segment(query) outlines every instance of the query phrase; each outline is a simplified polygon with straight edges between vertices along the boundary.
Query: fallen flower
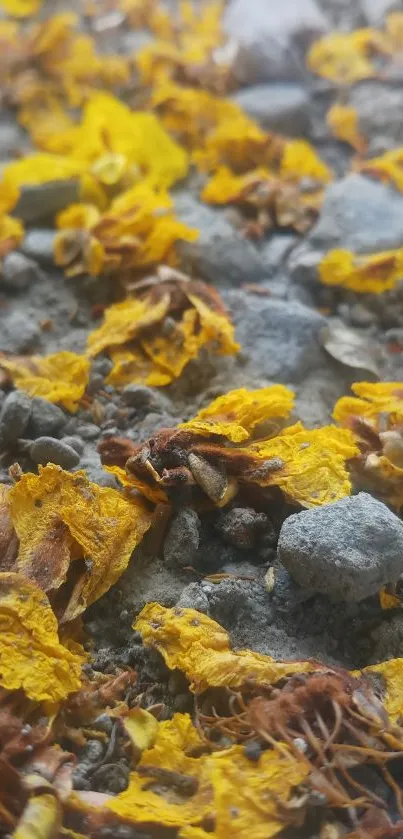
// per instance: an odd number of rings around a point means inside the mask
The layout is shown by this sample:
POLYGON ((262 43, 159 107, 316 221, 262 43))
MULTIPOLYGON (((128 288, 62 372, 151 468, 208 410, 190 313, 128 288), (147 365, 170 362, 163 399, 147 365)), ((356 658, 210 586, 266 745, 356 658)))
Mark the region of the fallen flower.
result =
POLYGON ((70 651, 59 642, 57 620, 44 593, 39 586, 19 573, 0 573, 0 618, 1 628, 0 651, 0 684, 8 690, 22 689, 28 698, 39 702, 46 701, 57 703, 66 698, 68 694, 79 689, 81 682, 80 676, 83 659, 70 651))
POLYGON ((61 351, 45 357, 35 356, 21 356, 7 357, 3 354, 0 355, 0 368, 7 371, 15 386, 25 391, 30 395, 45 398, 50 402, 62 405, 68 412, 75 413, 78 408, 78 404, 84 393, 88 383, 90 363, 85 357, 68 351, 61 351))
POLYGON ((117 580, 126 568, 134 549, 140 542, 151 523, 151 516, 141 499, 128 499, 114 489, 101 487, 89 481, 84 472, 69 473, 54 465, 39 468, 39 475, 25 473, 9 491, 7 500, 11 519, 19 541, 18 553, 11 568, 36 583, 42 590, 48 592, 61 623, 72 620, 109 589, 117 580))
POLYGON ((352 106, 336 103, 329 109, 326 118, 327 124, 335 137, 351 145, 355 150, 361 154, 365 152, 367 144, 365 139, 360 132, 359 123, 359 117, 357 112, 352 106))
POLYGON ((42 0, 2 0, 2 9, 8 14, 14 17, 21 18, 33 16, 38 12, 42 4, 42 0))
POLYGON ((321 261, 319 267, 319 278, 324 285, 337 286, 360 293, 371 293, 380 294, 395 287, 402 277, 403 273, 403 249, 385 251, 369 255, 359 255, 346 250, 336 249, 328 252, 321 261))
POLYGON ((149 603, 143 609, 135 622, 134 627, 142 636, 144 643, 158 650, 169 668, 182 670, 190 681, 190 689, 195 692, 201 692, 210 687, 224 687, 239 688, 249 679, 267 685, 273 684, 288 675, 316 670, 318 666, 313 662, 278 662, 268 656, 247 650, 231 651, 228 633, 215 621, 191 608, 167 608, 155 603, 149 603))
POLYGON ((179 377, 190 360, 197 357, 202 347, 210 344, 218 354, 234 354, 239 347, 234 338, 234 329, 217 292, 200 281, 177 279, 174 273, 168 274, 165 281, 138 291, 137 296, 113 305, 106 310, 103 324, 88 337, 88 353, 91 357, 107 349, 114 363, 114 367, 108 376, 107 383, 119 387, 134 381, 156 386, 162 386, 179 377))
POLYGON ((382 155, 377 157, 358 162, 355 168, 364 174, 386 183, 391 184, 399 191, 403 193, 403 148, 402 147, 386 152, 382 155))

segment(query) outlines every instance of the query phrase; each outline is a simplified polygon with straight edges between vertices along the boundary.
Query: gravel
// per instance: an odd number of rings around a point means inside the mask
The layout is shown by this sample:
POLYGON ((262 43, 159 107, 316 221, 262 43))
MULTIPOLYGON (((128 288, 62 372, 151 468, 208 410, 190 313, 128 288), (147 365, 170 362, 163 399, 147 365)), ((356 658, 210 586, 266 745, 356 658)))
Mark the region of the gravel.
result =
POLYGON ((80 461, 80 454, 72 447, 61 440, 47 436, 41 436, 29 446, 29 454, 33 463, 44 465, 48 463, 53 463, 60 466, 65 469, 70 469, 78 465, 80 461))
POLYGON ((22 391, 16 390, 8 394, 3 403, 0 415, 0 449, 22 437, 30 419, 32 404, 28 395, 22 391))
POLYGON ((296 582, 303 587, 328 595, 332 599, 343 600, 348 602, 361 600, 377 593, 385 583, 396 582, 403 569, 403 522, 382 503, 366 493, 360 493, 356 496, 343 499, 335 503, 304 511, 287 518, 281 529, 278 546, 278 557, 296 582))
POLYGON ((11 291, 21 292, 25 289, 39 278, 41 273, 40 269, 35 261, 27 257, 23 254, 17 251, 7 254, 2 265, 0 279, 0 285, 11 291))
POLYGON ((192 564, 197 552, 199 545, 200 520, 198 515, 192 508, 182 508, 173 519, 166 536, 163 550, 165 562, 170 566, 178 565, 183 567, 192 564))

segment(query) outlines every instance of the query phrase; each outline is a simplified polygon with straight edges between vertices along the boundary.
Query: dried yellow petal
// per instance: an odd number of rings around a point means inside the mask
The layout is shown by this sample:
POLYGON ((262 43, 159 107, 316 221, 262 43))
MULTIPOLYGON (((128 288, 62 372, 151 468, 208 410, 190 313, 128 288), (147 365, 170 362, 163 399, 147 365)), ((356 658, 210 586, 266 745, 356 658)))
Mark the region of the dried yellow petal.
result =
POLYGON ((78 204, 73 204, 58 214, 56 221, 57 226, 59 229, 70 228, 82 229, 89 230, 97 224, 101 216, 99 210, 94 206, 90 204, 78 204))
POLYGON ((379 294, 396 286, 403 274, 403 248, 391 251, 386 251, 369 255, 359 255, 343 249, 332 250, 325 255, 319 266, 319 275, 322 283, 331 286, 339 286, 360 293, 375 293, 379 294))
POLYGON ((286 142, 281 160, 280 169, 280 176, 284 178, 289 178, 296 179, 307 178, 324 183, 329 183, 332 179, 332 175, 329 169, 326 165, 318 156, 315 150, 307 141, 301 140, 291 140, 286 142))
POLYGON ((385 611, 396 608, 401 607, 402 603, 401 599, 396 595, 387 591, 385 587, 382 587, 379 593, 380 606, 385 611))
POLYGON ((268 169, 261 168, 239 175, 233 173, 229 167, 225 166, 219 166, 205 186, 201 194, 202 200, 208 203, 217 204, 222 204, 231 203, 240 199, 254 185, 262 181, 266 182, 273 180, 273 176, 268 169))
POLYGON ((170 298, 168 294, 164 294, 157 303, 153 304, 150 298, 138 299, 134 298, 112 305, 105 311, 104 322, 98 329, 91 333, 88 339, 88 354, 92 357, 110 347, 123 345, 138 335, 142 330, 159 322, 164 318, 169 308, 170 298))
POLYGON ((158 723, 156 718, 149 712, 139 707, 135 706, 129 710, 127 715, 123 719, 123 723, 125 730, 129 737, 132 744, 136 750, 141 752, 151 747, 156 739, 158 728, 158 723))
POLYGON ((113 363, 113 367, 107 377, 106 383, 117 388, 122 388, 129 384, 134 383, 143 384, 155 387, 161 387, 169 384, 172 380, 172 375, 149 356, 149 358, 141 347, 131 346, 127 348, 111 349, 109 354, 113 363))
POLYGON ((24 236, 24 228, 20 220, 7 215, 2 215, 0 218, 0 257, 4 257, 8 252, 16 248, 24 236))
POLYGON ((361 172, 369 176, 380 180, 383 182, 391 184, 400 191, 403 192, 403 148, 400 148, 389 151, 378 157, 365 160, 358 163, 356 168, 361 172))
POLYGON ((7 14, 19 18, 34 16, 39 10, 43 0, 2 0, 1 7, 7 14))
MULTIPOLYGON (((123 819, 136 823, 146 823, 185 828, 184 836, 192 836, 188 829, 207 821, 215 826, 209 836, 224 839, 230 835, 245 839, 253 835, 254 839, 269 839, 285 828, 279 802, 286 803, 294 787, 308 777, 309 765, 303 758, 299 761, 273 750, 264 752, 255 764, 248 760, 241 745, 192 758, 188 753, 193 749, 200 748, 203 742, 188 714, 175 714, 171 720, 159 723, 154 746, 143 753, 138 766, 143 771, 131 773, 128 790, 109 800, 106 807, 123 819), (150 784, 158 775, 158 770, 179 773, 193 782, 193 791, 183 796, 154 791, 150 784)), ((199 829, 195 836, 203 836, 199 829)))
POLYGON ((253 391, 242 388, 230 392, 216 399, 208 406, 200 411, 193 419, 179 425, 180 428, 205 436, 214 435, 224 436, 232 442, 239 443, 249 438, 255 428, 266 420, 284 418, 289 415, 293 407, 294 393, 283 385, 274 385, 253 391))
POLYGON ((23 689, 27 697, 38 702, 46 701, 59 702, 72 692, 80 688, 80 677, 82 660, 59 643, 57 621, 44 592, 31 581, 16 573, 0 573, 0 684, 8 690, 23 689))
POLYGON ((50 792, 32 796, 26 805, 13 835, 14 839, 53 839, 59 832, 62 820, 62 807, 58 798, 50 792))
POLYGON ((395 658, 375 665, 371 665, 363 669, 360 674, 378 677, 381 676, 385 681, 386 692, 382 702, 392 722, 397 722, 403 715, 403 658, 395 658))
POLYGON ((38 153, 20 159, 12 162, 6 165, 3 171, 3 182, 6 187, 10 187, 20 188, 26 185, 35 185, 53 181, 69 179, 79 176, 83 168, 83 164, 69 157, 65 157, 54 154, 38 153))
POLYGON ((351 33, 333 33, 315 42, 308 52, 307 63, 310 70, 318 75, 335 82, 351 84, 376 75, 375 68, 368 56, 373 36, 373 30, 368 28, 355 31, 351 33))
POLYGON ((151 516, 140 499, 128 499, 114 489, 101 487, 90 482, 84 472, 69 473, 54 465, 39 468, 39 476, 27 472, 10 490, 8 498, 11 516, 20 544, 18 556, 15 564, 16 570, 35 581, 45 591, 57 590, 65 583, 72 565, 78 559, 85 560, 77 568, 72 590, 66 592, 67 604, 59 605, 63 621, 72 620, 110 588, 126 569, 132 553, 150 525, 151 516))
POLYGON ((145 606, 134 624, 134 628, 141 633, 145 645, 154 647, 160 652, 169 668, 182 670, 191 682, 190 688, 194 691, 202 691, 210 687, 240 687, 246 679, 250 679, 269 684, 273 684, 285 676, 298 672, 306 672, 317 669, 313 663, 300 661, 284 662, 275 661, 271 657, 247 650, 242 650, 235 652, 231 651, 228 633, 215 621, 191 608, 166 608, 156 603, 150 603, 145 606))
POLYGON ((273 463, 273 469, 269 468, 265 476, 259 472, 254 476, 253 471, 248 478, 262 486, 279 486, 289 499, 300 504, 305 508, 334 502, 351 494, 351 483, 345 462, 360 453, 352 431, 331 426, 310 430, 303 427, 301 422, 283 430, 274 438, 248 446, 244 451, 255 455, 260 459, 273 463))
POLYGON ((357 112, 352 106, 335 103, 329 110, 326 119, 328 125, 335 137, 349 144, 360 153, 364 153, 366 146, 366 142, 359 129, 359 117, 357 112))
POLYGON ((376 424, 381 414, 388 414, 389 422, 392 426, 403 422, 403 382, 359 382, 353 384, 351 388, 356 397, 345 396, 339 399, 336 404, 332 415, 335 420, 343 425, 356 415, 376 424))
POLYGON ((73 413, 77 411, 79 401, 82 397, 88 383, 90 363, 85 357, 68 351, 62 351, 53 355, 42 357, 37 356, 12 358, 0 357, 0 367, 7 370, 16 386, 33 396, 38 396, 61 405, 67 410, 73 413))

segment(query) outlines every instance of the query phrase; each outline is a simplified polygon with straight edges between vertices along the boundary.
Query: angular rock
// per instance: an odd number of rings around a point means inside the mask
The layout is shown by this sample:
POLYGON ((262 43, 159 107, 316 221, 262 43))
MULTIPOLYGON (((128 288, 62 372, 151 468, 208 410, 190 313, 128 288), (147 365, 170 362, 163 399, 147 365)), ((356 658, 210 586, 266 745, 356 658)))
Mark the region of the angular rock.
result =
POLYGON ((3 403, 0 415, 0 447, 4 447, 11 442, 13 442, 23 435, 29 421, 32 406, 31 399, 24 391, 16 390, 8 394, 3 403))
POLYGON ((176 565, 183 566, 191 565, 194 559, 199 546, 199 542, 200 520, 196 512, 190 508, 181 508, 171 523, 167 534, 164 543, 163 553, 165 562, 171 567, 176 565))
POLYGON ((223 29, 229 37, 238 43, 240 48, 236 63, 236 72, 239 79, 245 83, 250 83, 269 81, 273 79, 293 79, 300 78, 304 65, 303 59, 305 51, 311 43, 325 33, 328 23, 314 0, 284 0, 281 5, 263 0, 233 0, 228 5, 223 18, 223 29))
POLYGON ((27 430, 27 436, 33 439, 43 436, 57 436, 63 426, 66 422, 67 418, 61 408, 40 397, 34 397, 31 401, 32 407, 31 414, 27 430))
POLYGON ((403 126, 401 116, 403 105, 403 91, 401 85, 392 85, 371 80, 369 80, 352 87, 349 97, 349 104, 355 108, 359 117, 359 129, 363 136, 368 138, 370 155, 381 153, 382 149, 378 147, 381 140, 385 150, 403 142, 403 126))
POLYGON ((298 584, 313 591, 328 595, 330 599, 355 602, 376 594, 384 584, 396 582, 403 570, 403 522, 381 502, 366 493, 360 493, 356 496, 345 498, 335 503, 303 511, 286 519, 281 530, 278 545, 278 557, 298 584))
POLYGON ((226 286, 237 286, 249 282, 253 283, 268 277, 268 273, 256 247, 240 235, 220 211, 211 208, 201 203, 187 193, 182 192, 176 195, 175 205, 176 213, 181 221, 200 231, 198 240, 193 243, 184 242, 179 244, 179 249, 187 265, 199 276, 213 283, 226 286))
POLYGON ((16 216, 26 223, 30 223, 53 216, 70 204, 79 201, 79 180, 60 180, 58 181, 52 181, 38 185, 29 185, 22 188, 20 197, 15 208, 14 212, 16 216))
POLYGON ((391 188, 376 181, 354 173, 329 186, 326 193, 319 220, 310 232, 308 239, 313 248, 324 251, 339 247, 362 253, 368 253, 397 248, 403 246, 403 196, 391 188))
POLYGON ((70 469, 77 465, 80 461, 80 456, 77 451, 60 440, 49 436, 44 436, 39 438, 30 445, 29 450, 29 454, 33 463, 44 465, 48 463, 53 463, 60 466, 65 469, 70 469))
POLYGON ((25 289, 37 280, 42 275, 37 263, 17 251, 15 251, 8 254, 5 258, 2 265, 0 280, 0 284, 10 291, 21 291, 25 289))
POLYGON ((309 96, 305 87, 301 84, 293 83, 280 83, 261 84, 241 89, 233 95, 232 99, 240 105, 245 112, 265 129, 297 137, 309 133, 309 96))
POLYGON ((239 508, 235 507, 230 510, 221 512, 215 524, 215 528, 220 534, 224 541, 242 550, 249 550, 254 548, 264 533, 270 530, 271 526, 267 516, 263 513, 259 513, 251 508, 239 508))

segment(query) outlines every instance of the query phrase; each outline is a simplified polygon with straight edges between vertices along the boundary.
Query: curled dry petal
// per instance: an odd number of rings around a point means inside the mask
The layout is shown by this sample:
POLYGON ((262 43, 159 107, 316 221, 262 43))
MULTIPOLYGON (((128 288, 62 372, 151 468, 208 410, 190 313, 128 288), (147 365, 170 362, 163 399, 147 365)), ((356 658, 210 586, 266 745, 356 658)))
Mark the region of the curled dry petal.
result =
POLYGON ((21 573, 0 573, 0 622, 1 626, 0 651, 0 684, 9 690, 17 690, 22 688, 28 698, 38 701, 60 702, 70 693, 79 689, 82 658, 70 651, 59 642, 57 621, 45 594, 34 582, 27 579, 21 573))
POLYGON ((88 384, 90 363, 87 358, 68 351, 62 351, 48 356, 7 357, 3 355, 0 358, 0 367, 7 371, 16 386, 25 391, 30 395, 44 398, 53 403, 59 404, 72 413, 77 411, 79 401, 82 397, 88 384))

